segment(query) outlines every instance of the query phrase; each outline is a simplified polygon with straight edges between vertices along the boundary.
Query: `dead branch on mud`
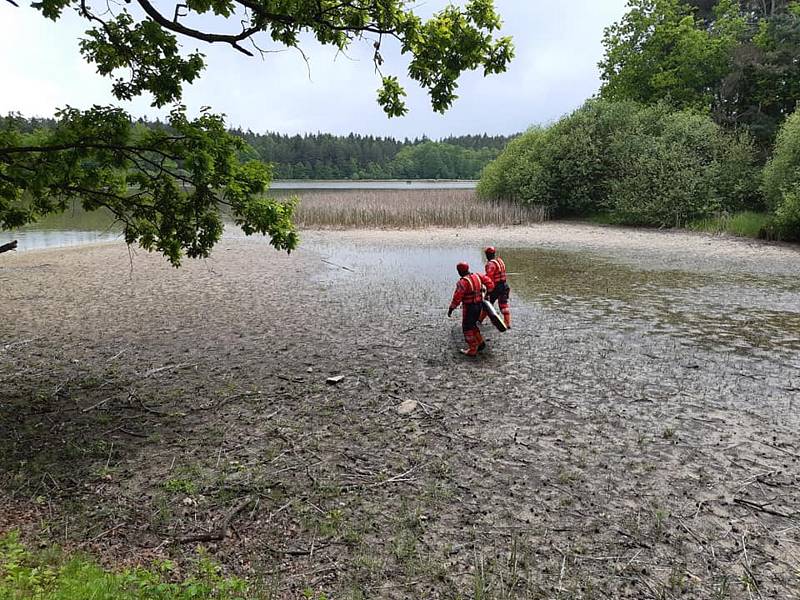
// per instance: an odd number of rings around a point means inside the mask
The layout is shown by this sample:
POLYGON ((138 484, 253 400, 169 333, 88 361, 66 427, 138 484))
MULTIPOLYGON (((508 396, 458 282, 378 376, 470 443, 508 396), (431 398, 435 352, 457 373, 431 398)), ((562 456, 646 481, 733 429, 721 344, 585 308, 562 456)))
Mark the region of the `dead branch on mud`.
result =
POLYGON ((185 543, 223 541, 229 535, 231 522, 233 518, 252 502, 252 497, 247 496, 238 503, 226 513, 220 526, 214 531, 208 533, 185 536, 177 540, 181 544, 185 543))
POLYGON ((734 498, 732 502, 750 508, 757 511, 788 519, 794 519, 797 517, 797 513, 787 514, 768 508, 767 508, 771 503, 760 504, 741 498, 734 498))

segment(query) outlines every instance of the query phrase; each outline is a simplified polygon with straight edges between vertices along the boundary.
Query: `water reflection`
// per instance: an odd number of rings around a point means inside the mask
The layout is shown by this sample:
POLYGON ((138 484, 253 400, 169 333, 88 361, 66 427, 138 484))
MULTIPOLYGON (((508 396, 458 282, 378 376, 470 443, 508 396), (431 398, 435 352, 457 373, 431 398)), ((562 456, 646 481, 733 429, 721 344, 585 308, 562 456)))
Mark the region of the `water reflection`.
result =
POLYGON ((703 346, 737 352, 782 349, 793 351, 800 350, 800 292, 796 280, 783 277, 761 278, 748 275, 701 273, 672 270, 639 270, 586 253, 549 251, 533 249, 505 250, 503 254, 510 271, 518 273, 512 277, 512 286, 518 296, 554 310, 579 314, 585 318, 638 328, 691 340, 703 346))
POLYGON ((50 215, 37 222, 13 231, 0 232, 0 244, 13 240, 19 240, 18 250, 23 251, 35 249, 83 245, 120 239, 122 229, 108 210, 104 209, 88 212, 77 206, 59 214, 50 215))

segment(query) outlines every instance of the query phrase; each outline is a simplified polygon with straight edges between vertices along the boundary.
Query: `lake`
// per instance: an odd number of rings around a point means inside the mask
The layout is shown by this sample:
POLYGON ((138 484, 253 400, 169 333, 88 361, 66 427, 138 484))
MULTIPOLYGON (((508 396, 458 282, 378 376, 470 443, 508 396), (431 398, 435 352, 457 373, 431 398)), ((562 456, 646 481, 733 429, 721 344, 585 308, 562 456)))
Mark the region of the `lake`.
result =
MULTIPOLYGON (((13 231, 0 231, 0 244, 14 240, 19 242, 18 250, 22 251, 46 248, 83 245, 116 240, 120 238, 121 226, 114 222, 113 216, 107 211, 86 212, 77 204, 74 208, 57 215, 52 215, 38 222, 13 231)), ((293 194, 301 195, 305 191, 337 190, 341 193, 354 192, 361 190, 470 190, 476 187, 477 181, 446 181, 424 180, 408 181, 404 180, 390 181, 301 181, 276 181, 271 184, 271 189, 275 191, 277 197, 293 194)))

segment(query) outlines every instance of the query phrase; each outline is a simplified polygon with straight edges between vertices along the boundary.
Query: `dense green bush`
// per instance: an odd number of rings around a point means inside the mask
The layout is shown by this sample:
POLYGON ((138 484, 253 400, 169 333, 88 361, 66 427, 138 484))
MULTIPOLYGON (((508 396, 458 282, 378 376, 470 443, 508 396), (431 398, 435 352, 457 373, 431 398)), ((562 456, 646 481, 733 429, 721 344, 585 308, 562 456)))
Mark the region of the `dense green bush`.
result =
POLYGON ((614 222, 658 226, 682 226, 691 220, 715 214, 760 208, 756 154, 752 141, 746 136, 726 133, 707 116, 685 111, 675 111, 663 105, 645 107, 629 101, 617 102, 595 100, 546 129, 533 130, 511 143, 501 156, 486 168, 478 190, 482 198, 504 197, 527 203, 548 205, 554 215, 576 215, 607 212, 614 222))
POLYGON ((775 219, 773 225, 773 236, 789 240, 800 240, 800 112, 795 112, 784 124, 779 132, 773 156, 764 171, 764 193, 768 203, 775 213, 775 219))
POLYGON ((541 163, 536 159, 542 155, 542 144, 547 136, 547 130, 540 128, 532 128, 525 134, 511 141, 499 157, 484 167, 477 190, 479 196, 487 198, 507 200, 521 200, 531 204, 543 204, 547 189, 543 189, 544 175, 541 163))
POLYGON ((749 137, 727 134, 707 116, 684 111, 673 112, 657 107, 639 110, 628 130, 618 129, 612 137, 609 154, 618 166, 617 175, 610 183, 610 207, 614 217, 624 223, 664 226, 683 226, 693 219, 723 213, 759 208, 758 177, 755 149, 749 137))
POLYGON ((630 119, 639 106, 631 102, 589 102, 581 109, 547 128, 535 128, 511 142, 499 158, 485 168, 478 189, 479 195, 486 198, 502 197, 527 203, 547 205, 558 214, 579 214, 605 208, 609 183, 615 169, 607 153, 610 139, 614 132, 630 119))

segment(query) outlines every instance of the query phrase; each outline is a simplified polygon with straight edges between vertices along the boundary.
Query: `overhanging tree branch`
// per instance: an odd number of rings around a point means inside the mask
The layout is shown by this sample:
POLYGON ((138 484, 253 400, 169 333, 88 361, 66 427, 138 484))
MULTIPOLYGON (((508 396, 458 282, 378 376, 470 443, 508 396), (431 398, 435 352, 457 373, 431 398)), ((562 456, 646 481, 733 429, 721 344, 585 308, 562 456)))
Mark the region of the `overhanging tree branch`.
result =
POLYGON ((187 27, 176 21, 170 20, 163 15, 147 0, 136 0, 148 16, 165 29, 203 41, 214 43, 220 42, 229 44, 238 51, 248 56, 255 56, 252 52, 238 44, 263 29, 263 24, 257 24, 244 30, 240 33, 235 35, 219 34, 209 33, 187 27))

